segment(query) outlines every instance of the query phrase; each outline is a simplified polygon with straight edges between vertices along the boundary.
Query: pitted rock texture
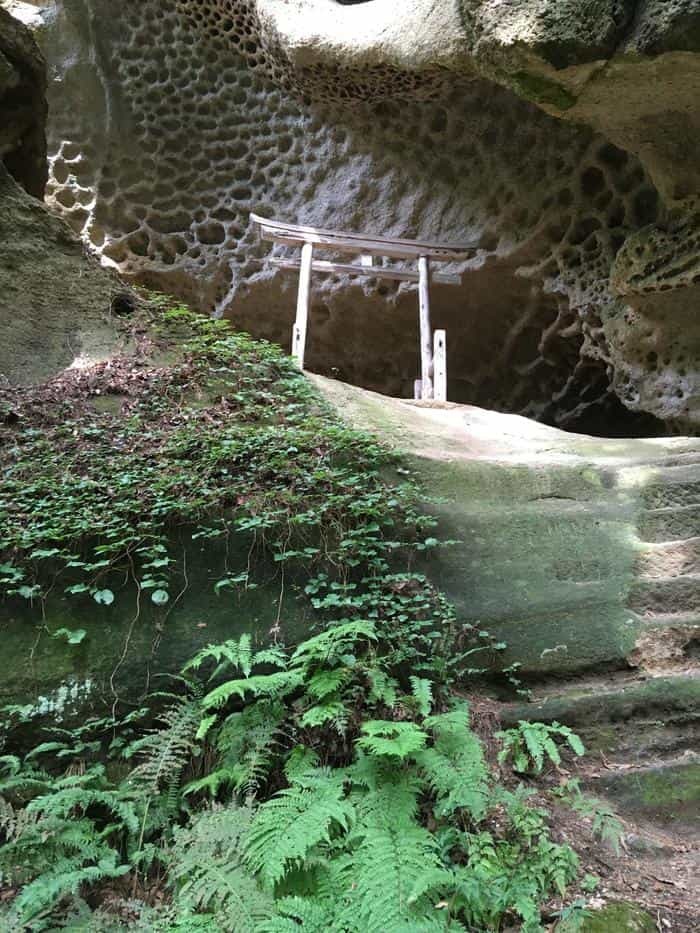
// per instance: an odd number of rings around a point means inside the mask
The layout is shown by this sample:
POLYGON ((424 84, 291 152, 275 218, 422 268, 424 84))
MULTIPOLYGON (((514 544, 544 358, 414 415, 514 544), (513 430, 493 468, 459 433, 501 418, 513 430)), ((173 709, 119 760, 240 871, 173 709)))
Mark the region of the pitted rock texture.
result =
POLYGON ((38 47, 30 31, 4 9, 0 8, 0 161, 30 194, 42 198, 47 177, 45 124, 47 110, 45 64, 38 47))
MULTIPOLYGON (((387 0, 344 6, 319 0, 153 0, 117 5, 105 0, 56 0, 47 11, 42 40, 52 68, 49 202, 122 274, 186 297, 202 309, 224 314, 255 334, 288 344, 294 310, 294 279, 264 266, 269 247, 258 243, 248 220, 250 211, 308 224, 410 237, 478 241, 483 249, 468 265, 462 288, 434 287, 434 324, 448 329, 449 397, 531 415, 556 424, 594 430, 660 429, 660 422, 633 424, 622 417, 626 411, 655 415, 674 428, 693 429, 700 424, 696 329, 679 327, 657 293, 638 305, 611 290, 610 270, 622 244, 650 225, 665 225, 667 212, 643 163, 585 127, 562 122, 494 83, 495 55, 478 56, 463 40, 469 11, 446 5, 427 33, 403 29, 387 0), (340 45, 327 42, 323 24, 352 15, 360 38, 346 32, 340 45), (296 13, 317 37, 285 34, 284 26, 296 13), (668 362, 667 376, 647 365, 651 353, 668 362), (683 354, 689 359, 682 381, 675 367, 683 354), (380 23, 387 25, 382 42, 376 39, 380 23)), ((308 366, 393 395, 410 395, 418 368, 416 295, 411 289, 338 277, 315 283, 307 356, 308 366)), ((612 2, 609 23, 593 41, 584 22, 580 30, 595 46, 583 65, 619 40, 612 2)), ((431 4, 410 0, 401 15, 417 26, 431 4)), ((509 41, 519 55, 523 41, 515 33, 509 41)), ((676 302, 685 303, 687 288, 675 289, 676 302)), ((533 4, 545 14, 552 4, 533 4)))

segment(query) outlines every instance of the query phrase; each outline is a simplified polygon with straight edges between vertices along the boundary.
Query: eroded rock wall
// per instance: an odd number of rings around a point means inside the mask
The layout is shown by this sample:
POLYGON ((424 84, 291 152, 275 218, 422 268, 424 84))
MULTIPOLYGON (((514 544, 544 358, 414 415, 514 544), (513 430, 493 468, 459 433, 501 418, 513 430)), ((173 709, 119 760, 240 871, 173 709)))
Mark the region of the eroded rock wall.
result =
MULTIPOLYGON (((681 286, 661 291, 651 261, 652 290, 636 295, 619 259, 613 289, 609 275, 617 255, 633 256, 639 237, 664 237, 669 221, 669 201, 659 198, 658 166, 614 146, 610 138, 563 116, 574 107, 565 96, 540 93, 558 67, 567 80, 560 85, 570 96, 599 70, 591 64, 617 47, 633 20, 615 13, 620 4, 602 3, 596 32, 577 22, 571 36, 557 37, 567 60, 555 60, 549 2, 510 4, 512 15, 495 31, 497 3, 450 5, 427 16, 428 3, 411 0, 398 19, 386 0, 344 7, 326 0, 146 0, 115 5, 107 0, 57 0, 46 7, 42 41, 52 67, 49 202, 122 274, 184 296, 203 309, 223 314, 254 333, 288 344, 294 308, 294 280, 264 267, 268 247, 259 245, 249 223, 250 210, 303 223, 408 236, 478 241, 483 248, 466 269, 462 288, 434 287, 435 325, 447 327, 451 398, 533 415, 563 426, 609 430, 625 411, 649 413, 672 427, 694 430, 700 422, 696 305, 685 276, 681 286), (535 82, 522 79, 524 54, 538 76, 535 82)), ((309 367, 388 393, 409 396, 418 367, 416 297, 410 288, 336 278, 315 285, 307 358, 309 367)), ((694 223, 685 206, 675 208, 670 223, 694 223)))
POLYGON ((28 28, 0 8, 0 379, 22 384, 46 379, 68 365, 79 365, 83 357, 102 358, 112 351, 117 341, 110 317, 111 298, 123 287, 95 259, 88 256, 80 239, 65 221, 50 213, 41 202, 47 175, 44 121, 46 116, 45 63, 28 28))
POLYGON ((42 198, 47 178, 45 122, 47 113, 45 64, 31 32, 6 11, 0 7, 0 160, 5 167, 30 194, 42 198))

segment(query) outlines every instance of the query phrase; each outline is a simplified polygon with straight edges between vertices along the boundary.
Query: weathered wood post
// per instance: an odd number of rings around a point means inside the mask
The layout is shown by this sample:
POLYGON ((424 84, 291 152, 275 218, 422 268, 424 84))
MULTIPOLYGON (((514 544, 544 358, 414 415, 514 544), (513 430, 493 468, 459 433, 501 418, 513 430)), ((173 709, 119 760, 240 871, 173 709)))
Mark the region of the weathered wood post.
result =
POLYGON ((419 311, 421 362, 421 389, 422 399, 428 400, 433 398, 433 342, 430 318, 430 264, 428 256, 422 255, 418 258, 419 276, 419 311))
POLYGON ((292 337, 292 354, 296 359, 300 368, 304 368, 305 347, 309 313, 310 297, 310 287, 313 257, 313 243, 305 242, 302 247, 296 314, 296 318, 293 326, 292 337))
POLYGON ((434 334, 434 397, 436 401, 447 401, 447 369, 446 346, 446 330, 436 330, 434 334))

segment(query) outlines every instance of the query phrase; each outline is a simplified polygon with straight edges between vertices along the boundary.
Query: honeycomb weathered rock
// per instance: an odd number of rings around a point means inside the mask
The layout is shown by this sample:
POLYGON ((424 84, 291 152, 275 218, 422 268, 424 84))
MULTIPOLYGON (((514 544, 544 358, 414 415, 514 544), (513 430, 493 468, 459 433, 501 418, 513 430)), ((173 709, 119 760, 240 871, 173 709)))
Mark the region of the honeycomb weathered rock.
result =
MULTIPOLYGON (((596 426, 595 419, 626 409, 648 412, 687 430, 698 426, 697 331, 680 324, 677 311, 659 312, 658 293, 640 303, 610 288, 610 269, 623 244, 652 224, 665 224, 667 211, 641 161, 585 127, 560 121, 541 110, 558 108, 532 94, 539 107, 518 98, 533 88, 523 77, 494 84, 495 59, 483 41, 463 48, 441 19, 442 57, 432 56, 431 38, 402 35, 405 47, 375 41, 372 16, 388 15, 388 0, 343 7, 325 0, 146 0, 115 5, 107 0, 55 0, 47 13, 43 42, 52 67, 49 201, 123 274, 182 295, 202 308, 224 314, 252 332, 287 344, 293 313, 293 281, 263 266, 268 248, 257 243, 248 221, 250 210, 316 225, 449 240, 477 239, 484 248, 469 265, 461 289, 434 287, 435 324, 448 327, 450 398, 538 416, 561 425, 596 426), (284 34, 278 16, 320 10, 325 6, 364 28, 364 45, 339 27, 347 57, 323 36, 323 23, 312 20, 316 42, 284 34), (662 374, 645 363, 652 353, 669 362, 662 374), (682 377, 679 358, 689 357, 682 377)), ((410 394, 417 367, 415 296, 410 289, 334 278, 315 286, 307 358, 309 366, 393 394, 410 394)), ((615 21, 614 13, 587 53, 570 53, 583 63, 613 49, 628 21, 615 21)), ((411 0, 402 15, 420 17, 429 4, 411 0)), ((691 308, 686 287, 674 290, 674 303, 691 308)), ((548 0, 530 6, 549 10, 548 0)))

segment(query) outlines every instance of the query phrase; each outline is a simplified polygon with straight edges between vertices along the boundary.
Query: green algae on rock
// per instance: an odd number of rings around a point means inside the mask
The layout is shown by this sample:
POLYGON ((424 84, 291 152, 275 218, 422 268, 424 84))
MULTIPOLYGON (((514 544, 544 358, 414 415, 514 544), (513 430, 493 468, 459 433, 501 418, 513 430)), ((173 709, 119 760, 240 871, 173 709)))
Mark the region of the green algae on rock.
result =
POLYGON ((655 920, 649 913, 637 905, 625 902, 615 902, 599 910, 587 912, 587 916, 582 921, 582 925, 577 928, 581 933, 656 933, 658 928, 655 920))

